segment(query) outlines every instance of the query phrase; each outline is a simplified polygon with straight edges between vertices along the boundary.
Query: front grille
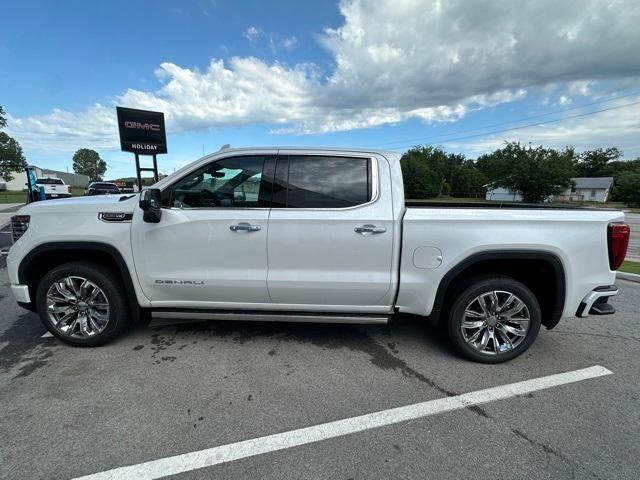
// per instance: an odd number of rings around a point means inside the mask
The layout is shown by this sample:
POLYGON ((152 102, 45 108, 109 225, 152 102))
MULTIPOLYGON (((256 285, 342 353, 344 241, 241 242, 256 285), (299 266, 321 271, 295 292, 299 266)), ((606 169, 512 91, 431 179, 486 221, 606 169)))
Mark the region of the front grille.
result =
POLYGON ((17 242, 23 235, 27 230, 29 226, 30 216, 26 215, 19 215, 11 217, 11 225, 12 239, 13 243, 17 242))

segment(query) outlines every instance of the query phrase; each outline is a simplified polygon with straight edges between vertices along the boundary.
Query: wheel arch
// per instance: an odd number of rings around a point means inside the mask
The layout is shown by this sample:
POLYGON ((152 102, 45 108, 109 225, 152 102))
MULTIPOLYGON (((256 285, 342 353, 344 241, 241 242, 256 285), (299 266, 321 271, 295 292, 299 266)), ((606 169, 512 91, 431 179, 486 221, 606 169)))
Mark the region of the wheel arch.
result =
MULTIPOLYGON (((85 261, 109 267, 119 275, 123 283, 125 292, 133 313, 137 312, 138 302, 136 295, 131 272, 124 258, 118 249, 111 245, 99 242, 73 241, 75 242, 49 242, 37 246, 24 256, 18 267, 18 277, 20 284, 28 285, 30 297, 34 300, 42 273, 65 263, 76 261, 85 261)), ((35 302, 31 301, 31 309, 35 311, 35 302)))
POLYGON ((566 298, 566 276, 564 266, 560 258, 555 254, 547 251, 529 250, 512 250, 508 251, 487 251, 474 254, 464 259, 448 271, 442 279, 437 289, 434 305, 430 316, 439 322, 442 313, 447 309, 451 294, 459 281, 472 275, 492 273, 509 276, 523 283, 532 290, 540 302, 543 315, 543 325, 548 329, 554 328, 562 316, 566 298))

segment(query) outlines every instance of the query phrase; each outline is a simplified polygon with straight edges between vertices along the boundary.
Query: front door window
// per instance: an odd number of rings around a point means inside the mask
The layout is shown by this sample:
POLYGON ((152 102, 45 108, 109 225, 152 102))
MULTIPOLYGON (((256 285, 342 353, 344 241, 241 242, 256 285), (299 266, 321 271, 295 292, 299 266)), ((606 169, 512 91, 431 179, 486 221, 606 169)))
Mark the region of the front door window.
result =
POLYGON ((205 167, 188 175, 173 186, 170 202, 170 206, 180 208, 255 208, 260 207, 260 192, 262 172, 265 156, 242 156, 228 158, 213 162, 205 167))

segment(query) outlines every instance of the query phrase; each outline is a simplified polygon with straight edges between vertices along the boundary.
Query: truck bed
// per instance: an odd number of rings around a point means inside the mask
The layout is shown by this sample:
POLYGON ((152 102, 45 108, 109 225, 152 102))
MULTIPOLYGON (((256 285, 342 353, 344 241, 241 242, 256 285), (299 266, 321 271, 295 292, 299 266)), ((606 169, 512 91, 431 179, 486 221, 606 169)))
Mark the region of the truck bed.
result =
POLYGON ((503 252, 526 251, 552 255, 560 261, 566 273, 567 301, 563 317, 573 316, 584 294, 601 285, 613 285, 616 273, 609 270, 607 228, 610 222, 624 221, 624 214, 617 210, 550 205, 534 205, 503 203, 490 204, 472 203, 408 202, 402 221, 402 253, 400 270, 402 274, 398 304, 416 306, 428 312, 432 309, 437 287, 449 270, 479 252, 503 252))

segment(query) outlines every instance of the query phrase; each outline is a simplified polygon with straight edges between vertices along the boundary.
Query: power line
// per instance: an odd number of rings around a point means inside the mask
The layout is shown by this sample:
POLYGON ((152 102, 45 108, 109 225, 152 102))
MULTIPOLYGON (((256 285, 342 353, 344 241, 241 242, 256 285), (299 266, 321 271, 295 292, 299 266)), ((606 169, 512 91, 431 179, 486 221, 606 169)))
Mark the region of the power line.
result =
MULTIPOLYGON (((595 114, 607 111, 630 107, 631 106, 640 104, 640 101, 635 101, 627 104, 615 106, 584 113, 546 121, 533 123, 520 126, 486 132, 460 137, 453 138, 445 140, 447 142, 451 142, 463 140, 512 131, 559 122, 576 118, 584 117, 595 114)), ((399 149, 408 148, 416 144, 410 144, 394 147, 399 149)))
POLYGON ((529 120, 563 113, 569 111, 580 109, 599 104, 608 103, 624 98, 640 95, 640 91, 636 91, 631 93, 604 100, 600 100, 554 111, 525 117, 515 120, 511 120, 468 129, 453 131, 445 134, 441 134, 433 136, 410 139, 398 140, 388 142, 373 144, 370 146, 381 146, 390 145, 407 142, 426 142, 432 140, 459 134, 483 130, 499 126, 506 125, 515 124, 529 120))

